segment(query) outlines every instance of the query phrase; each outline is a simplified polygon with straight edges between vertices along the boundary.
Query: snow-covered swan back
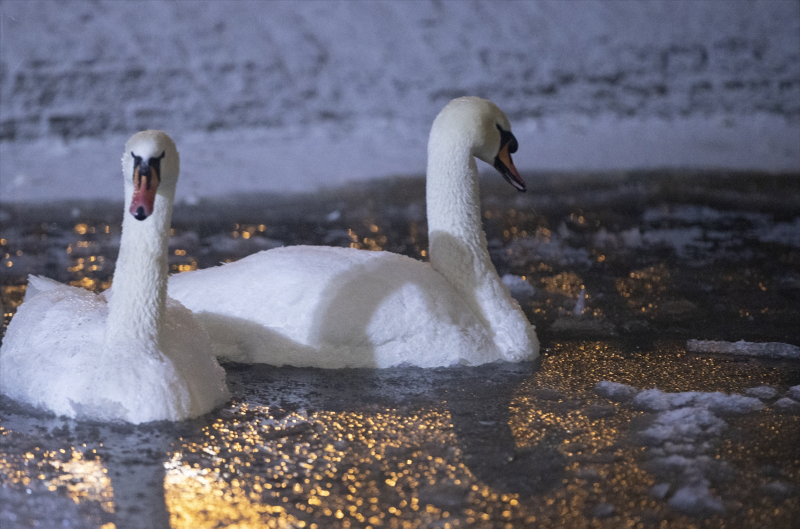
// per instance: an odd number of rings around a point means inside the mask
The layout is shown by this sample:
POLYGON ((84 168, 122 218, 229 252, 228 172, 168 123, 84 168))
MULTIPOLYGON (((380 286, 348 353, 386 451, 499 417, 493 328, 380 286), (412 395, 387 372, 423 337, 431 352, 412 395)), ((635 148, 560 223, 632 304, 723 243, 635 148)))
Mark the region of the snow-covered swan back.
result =
POLYGON ((127 142, 122 160, 126 210, 123 221, 120 248, 112 288, 102 295, 30 275, 24 302, 10 323, 0 351, 0 391, 15 400, 65 416, 84 419, 138 423, 159 420, 179 420, 204 414, 226 401, 229 395, 225 383, 225 374, 213 356, 207 334, 188 309, 167 297, 168 245, 173 202, 179 171, 179 156, 172 138, 160 131, 144 131, 136 134, 127 142))
POLYGON ((534 329, 502 283, 490 259, 481 222, 476 157, 495 166, 507 180, 519 190, 526 189, 510 158, 518 145, 505 115, 491 102, 472 97, 450 101, 433 123, 428 146, 427 203, 431 264, 395 254, 342 248, 298 246, 260 252, 232 264, 171 276, 168 291, 196 314, 211 335, 216 354, 236 361, 331 368, 354 367, 388 367, 403 364, 430 367, 461 363, 474 365, 498 360, 521 361, 538 357, 539 344, 534 329))

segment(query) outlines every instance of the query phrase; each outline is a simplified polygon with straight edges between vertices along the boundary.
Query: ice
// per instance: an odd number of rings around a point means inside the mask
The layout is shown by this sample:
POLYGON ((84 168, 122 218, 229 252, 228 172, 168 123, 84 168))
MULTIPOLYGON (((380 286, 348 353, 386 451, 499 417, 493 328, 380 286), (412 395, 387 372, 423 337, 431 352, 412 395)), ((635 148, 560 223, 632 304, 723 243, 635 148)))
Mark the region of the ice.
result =
POLYGON ((605 227, 602 227, 594 236, 593 241, 594 246, 601 248, 617 249, 628 248, 633 249, 641 247, 642 243, 642 235, 640 229, 637 227, 615 233, 608 232, 605 227))
POLYGON ((794 400, 786 397, 780 399, 773 404, 773 407, 777 410, 784 413, 800 414, 800 403, 794 400))
POLYGON ((580 292, 579 297, 573 309, 573 315, 580 316, 585 310, 585 304, 586 296, 585 287, 582 287, 580 292))
POLYGON ((642 391, 635 396, 634 403, 638 408, 653 411, 661 411, 690 406, 703 406, 714 412, 719 412, 733 414, 747 413, 753 411, 762 409, 766 406, 759 399, 735 394, 726 394, 719 392, 689 392, 667 393, 656 388, 642 391))
POLYGON ((592 264, 587 250, 583 248, 574 248, 567 245, 557 234, 553 234, 549 237, 527 237, 515 239, 507 248, 511 253, 509 259, 513 264, 537 261, 564 266, 582 266, 587 267, 592 264))
POLYGON ((695 484, 685 486, 676 491, 672 498, 668 501, 668 505, 674 509, 687 514, 707 514, 713 512, 720 512, 724 511, 724 506, 721 500, 710 493, 708 481, 702 480, 695 484))
POLYGON ((641 433, 649 442, 663 442, 668 441, 684 443, 688 442, 693 443, 704 438, 720 435, 727 427, 726 423, 704 407, 686 407, 660 413, 652 425, 641 433))
POLYGON ((606 518, 612 515, 615 510, 613 505, 606 503, 600 503, 592 509, 592 516, 599 518, 606 518))
POLYGON ((671 487, 669 483, 658 483, 660 484, 653 485, 650 490, 650 494, 655 498, 660 499, 664 499, 669 491, 671 487))
POLYGON ((757 343, 753 342, 748 342, 743 340, 736 342, 691 339, 687 341, 687 351, 694 352, 708 353, 731 354, 762 357, 786 359, 800 359, 800 347, 794 345, 776 342, 757 343))
POLYGON ((778 392, 775 388, 768 386, 759 386, 757 387, 750 388, 745 391, 745 395, 752 397, 757 398, 761 400, 767 400, 771 399, 776 396, 778 392))
POLYGON ((524 277, 511 274, 505 274, 502 278, 503 284, 507 287, 514 298, 518 300, 524 300, 534 295, 535 289, 524 277))
POLYGON ((608 381, 601 381, 596 384, 595 389, 596 393, 602 396, 610 399, 614 401, 626 401, 631 399, 636 394, 638 390, 631 386, 619 383, 608 381))
POLYGON ((796 248, 800 248, 800 216, 792 222, 780 222, 768 228, 763 229, 757 232, 758 238, 763 242, 770 242, 790 246, 796 248))

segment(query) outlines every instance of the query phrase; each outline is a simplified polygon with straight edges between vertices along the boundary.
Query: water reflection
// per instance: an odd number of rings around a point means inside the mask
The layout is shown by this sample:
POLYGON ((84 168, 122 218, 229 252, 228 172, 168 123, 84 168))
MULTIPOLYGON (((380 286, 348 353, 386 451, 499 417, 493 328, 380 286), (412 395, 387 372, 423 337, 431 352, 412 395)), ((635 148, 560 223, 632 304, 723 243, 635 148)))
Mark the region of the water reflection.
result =
MULTIPOLYGON (((798 496, 774 489, 777 482, 800 488, 800 416, 776 412, 770 405, 762 412, 724 418, 729 429, 703 453, 728 471, 713 478, 711 490, 723 500, 725 511, 703 518, 679 514, 651 490, 660 478, 653 465, 657 448, 645 444, 640 435, 654 415, 598 396, 594 383, 607 380, 668 391, 721 391, 741 394, 748 388, 767 383, 782 392, 800 382, 796 364, 685 354, 685 338, 742 339, 797 342, 799 255, 796 247, 774 240, 762 244, 746 213, 750 190, 728 212, 733 230, 699 214, 681 221, 682 233, 664 231, 647 204, 663 199, 645 190, 659 181, 649 178, 647 186, 597 191, 572 188, 509 198, 505 188, 483 195, 485 227, 497 271, 526 277, 537 292, 523 305, 549 348, 539 366, 488 366, 440 370, 336 371, 227 367, 235 402, 197 422, 131 428, 84 424, 44 417, 0 403, 0 526, 71 525, 95 527, 368 527, 790 527, 800 516, 798 496), (589 293, 587 318, 605 316, 622 339, 558 341, 550 322, 572 311, 582 286, 589 293), (680 250, 686 236, 703 252, 680 250), (657 248, 648 232, 659 228, 657 248)), ((381 184, 352 194, 284 203, 259 198, 236 208, 177 207, 170 248, 172 272, 211 266, 280 244, 325 244, 392 251, 424 259, 428 244, 424 213, 424 183, 381 184)), ((6 326, 24 295, 26 274, 34 273, 100 292, 109 286, 119 241, 119 206, 93 207, 74 217, 72 211, 28 208, 4 218, 0 240, 0 289, 6 326)), ((765 214, 764 233, 778 222, 765 214)))
MULTIPOLYGON (((784 389, 799 375, 778 365, 687 355, 676 342, 659 342, 646 346, 605 341, 559 343, 543 357, 541 366, 500 364, 473 368, 326 371, 229 365, 229 381, 237 400, 206 418, 177 425, 116 426, 83 424, 4 411, 0 443, 0 471, 6 486, 24 496, 64 498, 80 507, 74 516, 120 527, 162 527, 204 528, 209 527, 526 527, 650 527, 669 519, 669 527, 695 527, 698 520, 675 512, 650 492, 657 479, 650 469, 652 455, 637 434, 649 420, 647 413, 596 395, 593 384, 603 379, 673 391, 698 389, 737 392, 761 383, 784 389)), ((753 527, 766 512, 777 527, 800 513, 798 499, 771 500, 759 491, 766 472, 749 454, 758 450, 792 482, 800 477, 796 440, 800 433, 800 417, 766 411, 727 420, 740 435, 711 447, 709 454, 735 468, 736 477, 717 492, 726 500, 726 511, 707 518, 704 525, 722 528, 744 517, 753 527)))

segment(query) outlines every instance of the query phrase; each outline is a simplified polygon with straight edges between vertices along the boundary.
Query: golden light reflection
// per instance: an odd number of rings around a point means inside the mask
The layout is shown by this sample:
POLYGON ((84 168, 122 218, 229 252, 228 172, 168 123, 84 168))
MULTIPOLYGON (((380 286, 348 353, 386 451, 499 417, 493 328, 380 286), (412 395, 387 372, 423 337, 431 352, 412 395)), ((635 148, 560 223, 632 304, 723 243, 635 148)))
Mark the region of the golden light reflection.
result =
POLYGON ((186 441, 167 464, 166 499, 173 528, 240 527, 392 527, 396 528, 465 527, 465 520, 495 522, 493 526, 512 527, 536 520, 517 494, 500 494, 476 478, 465 463, 447 409, 422 409, 407 417, 387 408, 370 412, 294 412, 279 418, 271 414, 267 407, 234 406, 235 418, 216 422, 203 430, 202 440, 186 441))
POLYGON ((615 286, 619 294, 626 299, 627 306, 635 310, 639 310, 644 313, 648 313, 658 308, 658 304, 661 295, 667 291, 669 285, 670 273, 666 266, 662 263, 656 266, 630 272, 628 277, 615 279, 615 286))
MULTIPOLYGON (((557 343, 552 352, 544 356, 539 370, 516 389, 509 405, 509 425, 518 449, 533 449, 546 445, 558 451, 566 462, 564 488, 536 501, 566 506, 562 517, 553 527, 636 527, 642 525, 645 518, 671 528, 698 528, 697 519, 681 515, 650 494, 650 488, 657 482, 647 469, 646 447, 637 438, 631 423, 645 414, 631 406, 612 402, 597 395, 594 389, 596 382, 606 380, 628 384, 641 389, 655 387, 672 392, 711 388, 728 393, 743 393, 748 388, 763 384, 779 387, 788 383, 777 370, 763 364, 730 362, 725 359, 686 354, 681 345, 667 343, 656 345, 650 353, 626 352, 613 342, 574 342, 557 343), (588 508, 599 503, 614 505, 614 515, 603 520, 587 516, 588 508)), ((762 481, 759 463, 753 460, 752 453, 764 454, 767 460, 782 460, 785 479, 800 480, 800 460, 787 460, 787 447, 791 447, 791 439, 800 436, 800 417, 764 412, 760 414, 727 419, 735 428, 749 432, 734 439, 723 438, 709 455, 733 465, 744 474, 725 484, 727 496, 733 495, 741 503, 751 503, 731 517, 731 513, 715 515, 704 520, 703 527, 757 527, 766 520, 775 528, 800 513, 800 499, 785 500, 781 509, 773 510, 766 505, 764 497, 752 494, 752 484, 762 481)))
POLYGON ((573 272, 564 272, 550 277, 544 277, 540 280, 545 290, 550 293, 559 294, 572 298, 578 298, 584 285, 580 276, 573 272))
MULTIPOLYGON (((47 451, 36 447, 21 455, 0 452, 0 475, 7 486, 35 487, 47 490, 69 498, 77 504, 95 502, 104 512, 114 513, 113 491, 106 469, 98 458, 86 457, 84 450, 76 447, 47 451)), ((9 431, 0 426, 0 435, 7 435, 9 431)))

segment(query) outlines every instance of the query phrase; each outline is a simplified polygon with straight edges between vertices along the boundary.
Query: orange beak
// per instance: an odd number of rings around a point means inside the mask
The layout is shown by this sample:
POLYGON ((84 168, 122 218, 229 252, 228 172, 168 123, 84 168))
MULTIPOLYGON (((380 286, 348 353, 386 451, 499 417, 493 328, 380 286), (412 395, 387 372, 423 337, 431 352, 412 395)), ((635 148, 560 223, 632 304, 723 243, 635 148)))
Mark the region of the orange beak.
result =
POLYGON ((509 149, 509 145, 507 142, 500 150, 497 155, 494 162, 494 166, 508 182, 518 190, 522 192, 526 191, 526 186, 513 163, 509 149))
POLYGON ((155 197, 158 186, 160 182, 160 176, 156 167, 149 165, 146 162, 135 166, 133 174, 134 192, 129 211, 137 220, 144 220, 153 213, 155 197))

